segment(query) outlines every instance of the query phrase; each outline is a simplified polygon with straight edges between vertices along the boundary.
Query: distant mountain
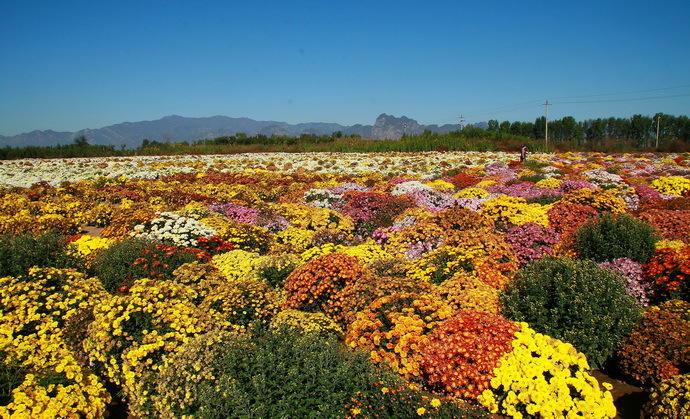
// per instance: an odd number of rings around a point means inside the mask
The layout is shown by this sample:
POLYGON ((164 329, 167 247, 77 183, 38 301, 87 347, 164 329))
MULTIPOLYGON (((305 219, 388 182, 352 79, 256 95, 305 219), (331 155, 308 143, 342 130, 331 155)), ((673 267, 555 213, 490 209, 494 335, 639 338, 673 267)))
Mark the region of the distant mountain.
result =
POLYGON ((359 135, 363 138, 382 139, 399 139, 405 134, 421 134, 427 129, 433 132, 445 133, 461 129, 460 125, 447 124, 442 126, 432 125, 420 125, 417 121, 403 116, 398 118, 387 114, 381 114, 372 125, 361 125, 345 126, 334 123, 311 123, 289 124, 285 122, 269 121, 257 121, 247 118, 234 118, 222 116, 191 118, 174 115, 152 121, 126 122, 97 129, 85 129, 75 132, 35 131, 10 137, 0 136, 0 147, 51 146, 71 144, 75 138, 84 135, 92 145, 112 145, 118 147, 124 144, 130 149, 139 147, 144 139, 161 142, 191 142, 203 139, 211 139, 223 136, 231 136, 241 133, 251 136, 262 134, 268 136, 274 135, 297 136, 304 134, 329 135, 340 130, 345 135, 359 135))

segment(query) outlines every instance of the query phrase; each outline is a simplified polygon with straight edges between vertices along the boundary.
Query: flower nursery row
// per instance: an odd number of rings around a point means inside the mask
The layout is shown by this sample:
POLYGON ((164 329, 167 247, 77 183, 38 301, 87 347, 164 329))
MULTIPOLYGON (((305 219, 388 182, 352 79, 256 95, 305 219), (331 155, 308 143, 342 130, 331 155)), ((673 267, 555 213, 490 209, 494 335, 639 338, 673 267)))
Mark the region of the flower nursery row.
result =
POLYGON ((690 413, 690 155, 535 154, 521 164, 505 153, 276 154, 16 161, 0 163, 0 417, 100 417, 125 413, 133 417, 486 417, 496 413, 510 417, 616 417, 610 383, 596 381, 591 370, 610 370, 647 391, 643 417, 684 417, 690 413))

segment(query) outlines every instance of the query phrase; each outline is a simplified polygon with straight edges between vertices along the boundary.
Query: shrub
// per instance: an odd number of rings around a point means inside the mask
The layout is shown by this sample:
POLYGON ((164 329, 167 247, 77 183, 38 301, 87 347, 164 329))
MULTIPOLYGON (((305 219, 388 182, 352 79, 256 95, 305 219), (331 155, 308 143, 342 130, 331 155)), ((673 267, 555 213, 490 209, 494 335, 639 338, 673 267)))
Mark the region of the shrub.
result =
MULTIPOLYGON (((690 334, 690 321, 685 319, 677 310, 676 303, 668 306, 652 307, 646 311, 642 320, 625 339, 618 353, 619 365, 621 370, 624 374, 645 385, 652 385, 678 374, 690 373, 690 343, 687 338, 690 334)), ((690 303, 678 302, 685 305, 685 312, 690 314, 688 307, 690 303)))
POLYGON ((521 323, 520 328, 512 342, 512 350, 501 359, 498 367, 494 369, 489 388, 483 391, 478 400, 493 413, 499 413, 516 418, 527 417, 581 417, 612 418, 616 416, 616 408, 613 402, 610 384, 604 382, 602 390, 596 379, 589 374, 589 366, 585 356, 569 344, 536 332, 525 323, 521 323))
POLYGON ((280 311, 271 321, 270 328, 277 331, 283 329, 292 333, 297 333, 304 334, 315 333, 325 335, 332 334, 341 338, 344 333, 337 323, 322 313, 310 313, 292 309, 280 311))
POLYGON ((584 259, 592 259, 599 262, 626 257, 640 263, 646 263, 653 255, 655 248, 655 244, 658 239, 652 226, 645 222, 627 214, 621 214, 616 216, 609 214, 605 214, 585 224, 578 230, 575 240, 575 245, 579 256, 584 259))
POLYGON ((113 244, 97 254, 93 263, 93 270, 100 280, 107 291, 111 292, 125 292, 136 280, 144 278, 172 280, 174 277, 173 272, 183 264, 199 260, 208 260, 208 256, 203 252, 191 249, 152 243, 144 240, 136 239, 127 239, 113 244))
POLYGON ((43 267, 65 268, 79 266, 79 258, 71 255, 69 251, 68 242, 66 237, 56 233, 39 234, 31 233, 25 233, 17 236, 4 235, 0 237, 0 276, 20 276, 27 275, 29 268, 34 266, 43 267))
POLYGON ((673 210, 651 209, 640 214, 639 218, 650 223, 660 234, 663 238, 671 240, 680 240, 690 244, 690 210, 673 210))
POLYGON ((608 270, 598 267, 595 262, 560 258, 546 257, 531 264, 519 271, 514 281, 507 286, 501 297, 502 309, 505 316, 513 320, 527 322, 537 331, 572 344, 580 351, 584 353, 593 365, 600 366, 620 345, 624 336, 628 334, 640 317, 641 308, 634 298, 628 295, 620 276, 608 270))
POLYGON ((278 297, 275 291, 267 283, 249 279, 247 280, 220 283, 212 289, 199 305, 202 310, 213 319, 214 324, 218 327, 243 331, 252 322, 258 322, 266 325, 278 311, 278 297))
MULTIPOLYGON (((192 339, 172 355, 158 374, 155 403, 163 418, 189 416, 213 418, 266 417, 333 417, 370 416, 410 418, 418 417, 418 409, 423 409, 432 414, 461 417, 463 410, 450 403, 431 403, 419 393, 406 388, 396 375, 371 363, 366 353, 348 351, 336 339, 315 334, 304 334, 287 333, 281 330, 267 331, 254 330, 252 334, 243 335, 214 332, 192 339)), ((468 414, 477 410, 467 409, 468 414)))
POLYGON ((493 376, 493 370, 497 367, 501 357, 512 349, 511 343, 518 328, 517 324, 500 317, 472 310, 462 310, 440 324, 428 335, 428 340, 421 349, 422 359, 420 365, 424 382, 430 390, 450 394, 457 398, 474 399, 485 389, 489 387, 489 381, 493 376))
POLYGON ((651 390, 648 401, 644 404, 641 416, 645 418, 685 418, 690 417, 690 374, 684 374, 671 377, 661 381, 651 390))
POLYGON ((274 288, 283 288, 285 280, 295 269, 299 264, 299 260, 296 256, 288 254, 282 254, 280 255, 270 255, 261 259, 256 267, 256 277, 260 280, 264 281, 274 288))
POLYGON ((547 211, 549 222, 549 227, 556 231, 561 236, 568 236, 576 231, 579 227, 597 214, 597 212, 592 206, 575 203, 567 202, 558 202, 547 211))

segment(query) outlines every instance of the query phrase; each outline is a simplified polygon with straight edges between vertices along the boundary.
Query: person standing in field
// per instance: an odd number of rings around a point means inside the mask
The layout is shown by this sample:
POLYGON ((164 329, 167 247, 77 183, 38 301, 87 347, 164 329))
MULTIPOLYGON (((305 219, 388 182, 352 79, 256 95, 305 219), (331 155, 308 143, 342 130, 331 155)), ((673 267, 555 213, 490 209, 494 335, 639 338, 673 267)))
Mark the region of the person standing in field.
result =
POLYGON ((523 145, 520 151, 520 163, 524 162, 526 159, 527 153, 527 149, 526 145, 523 145))

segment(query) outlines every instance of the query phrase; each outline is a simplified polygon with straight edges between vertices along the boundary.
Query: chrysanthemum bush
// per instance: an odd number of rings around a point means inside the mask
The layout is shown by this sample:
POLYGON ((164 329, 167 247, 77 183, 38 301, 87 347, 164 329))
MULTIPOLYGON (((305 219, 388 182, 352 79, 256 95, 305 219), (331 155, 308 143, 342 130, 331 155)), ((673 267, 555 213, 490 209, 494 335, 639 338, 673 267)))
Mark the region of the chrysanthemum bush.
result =
POLYGON ((646 418, 681 418, 690 417, 690 374, 681 374, 663 380, 651 389, 648 401, 644 404, 641 417, 646 418))
POLYGON ((511 344, 513 348, 499 360, 499 366, 493 370, 493 377, 489 380, 490 388, 483 391, 478 400, 492 412, 499 413, 515 418, 530 417, 585 417, 612 418, 616 416, 616 410, 610 390, 612 386, 606 382, 601 384, 589 374, 590 366, 585 355, 577 351, 572 345, 536 332, 525 323, 519 323, 520 328, 511 344))
POLYGON ((137 280, 142 278, 163 279, 171 279, 173 271, 183 264, 199 260, 206 261, 210 260, 210 255, 200 250, 153 243, 140 239, 127 239, 113 244, 97 253, 92 264, 92 270, 109 292, 127 292, 128 288, 137 280))
POLYGON ((487 388, 500 359, 513 348, 511 344, 518 329, 518 325, 501 317, 472 310, 462 310, 445 320, 430 332, 426 341, 420 349, 421 355, 420 366, 423 380, 429 390, 453 395, 458 398, 473 400, 487 388))
POLYGON ((253 329, 251 334, 236 334, 225 332, 211 332, 192 339, 170 356, 158 375, 154 400, 162 418, 169 418, 185 416, 214 417, 244 417, 249 414, 258 417, 357 417, 370 416, 410 418, 418 417, 419 412, 446 417, 483 417, 482 413, 470 408, 463 409, 453 402, 436 399, 434 403, 420 392, 411 390, 393 373, 384 366, 376 366, 370 362, 367 353, 348 351, 334 338, 313 333, 290 333, 284 329, 265 331, 253 329))
POLYGON ((662 248, 655 251, 653 256, 648 263, 643 266, 644 274, 649 281, 651 281, 656 289, 657 295, 661 300, 674 299, 681 299, 686 301, 690 301, 690 246, 685 245, 678 248, 662 248))
POLYGON ((655 244, 658 239, 653 227, 649 224, 628 214, 612 215, 607 213, 602 216, 596 218, 581 226, 575 236, 575 248, 580 258, 591 259, 601 262, 618 258, 626 257, 640 263, 646 263, 653 255, 655 248, 655 244))
POLYGON ((440 284, 436 290, 451 306, 453 310, 466 309, 474 309, 493 314, 501 313, 500 294, 511 279, 501 269, 499 264, 493 258, 484 257, 473 260, 473 269, 469 271, 460 270, 449 279, 440 284))
POLYGON ((277 293, 267 283, 249 279, 230 282, 219 282, 198 305, 200 309, 210 316, 215 326, 225 329, 245 330, 253 322, 258 322, 262 324, 268 324, 272 317, 279 311, 279 302, 277 293))
POLYGON ((513 320, 526 322, 537 331, 575 345, 578 351, 583 352, 593 366, 600 367, 620 346, 624 337, 631 331, 641 316, 641 307, 634 297, 628 295, 622 278, 617 274, 600 267, 593 261, 546 257, 527 266, 518 272, 513 282, 508 285, 501 297, 502 311, 506 317, 513 320))
POLYGON ((337 317, 342 310, 342 291, 350 284, 365 276, 370 274, 358 258, 338 253, 331 253, 318 257, 295 270, 286 278, 284 286, 285 295, 282 305, 282 309, 297 309, 309 312, 317 312, 321 311, 332 317, 337 317))
POLYGON ((690 210, 675 210, 651 209, 640 214, 639 218, 648 222, 658 231, 661 237, 671 240, 680 240, 690 244, 690 210))
POLYGON ((508 230, 505 237, 507 243, 511 245, 516 255, 521 266, 523 266, 533 260, 539 259, 546 255, 553 255, 553 248, 560 240, 560 236, 554 230, 535 223, 526 223, 519 226, 516 226, 508 230))
POLYGON ((599 266, 620 274, 624 280, 626 285, 626 291, 635 298, 642 306, 646 307, 656 301, 656 291, 653 284, 648 280, 644 276, 643 268, 641 264, 625 257, 623 258, 618 258, 600 263, 599 266))
POLYGON ((63 270, 52 268, 33 268, 25 276, 0 278, 0 357, 3 374, 0 379, 3 390, 3 403, 0 407, 0 414, 4 417, 60 417, 75 416, 98 417, 104 415, 111 398, 102 380, 79 361, 65 340, 61 327, 73 317, 80 306, 88 304, 88 299, 93 297, 84 286, 84 276, 72 270, 63 270))
POLYGON ((690 334, 690 303, 678 300, 672 300, 657 306, 648 308, 645 312, 642 320, 625 339, 617 355, 620 370, 626 375, 642 385, 649 386, 678 374, 685 374, 690 372, 690 342, 688 338, 690 334))
POLYGON ((452 308, 436 296, 431 295, 407 293, 389 295, 378 299, 367 308, 358 313, 356 320, 349 327, 346 337, 346 342, 352 349, 363 349, 370 352, 372 361, 376 363, 385 363, 390 365, 393 370, 410 379, 419 379, 421 373, 420 364, 422 357, 420 350, 428 341, 428 335, 438 324, 452 315, 452 308))

